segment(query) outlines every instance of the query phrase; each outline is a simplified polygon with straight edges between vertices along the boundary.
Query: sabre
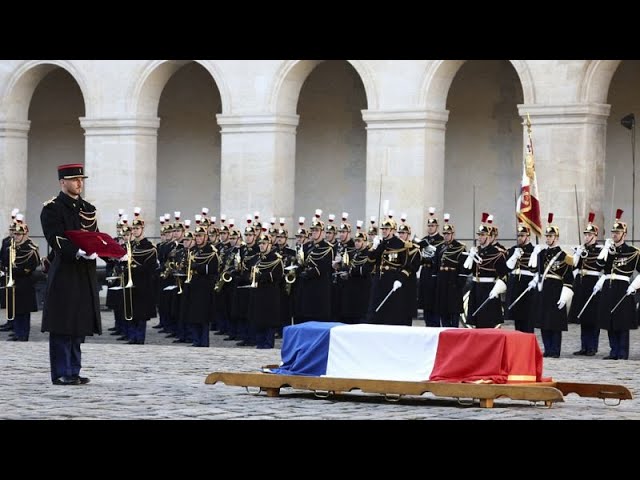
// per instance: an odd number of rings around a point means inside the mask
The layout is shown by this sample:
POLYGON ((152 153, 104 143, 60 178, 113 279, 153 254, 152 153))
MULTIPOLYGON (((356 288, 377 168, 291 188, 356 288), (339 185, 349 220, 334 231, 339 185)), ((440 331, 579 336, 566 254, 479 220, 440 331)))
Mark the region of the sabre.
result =
POLYGON ((491 297, 487 297, 487 299, 473 312, 472 316, 476 316, 477 313, 492 299, 491 297))
POLYGON ((621 304, 628 295, 625 294, 617 303, 610 312, 612 315, 614 312, 621 304))
POLYGON ((512 303, 508 306, 508 310, 511 310, 524 296, 527 293, 531 290, 532 290, 532 287, 528 286, 512 303))
POLYGON ((378 312, 383 305, 386 301, 391 295, 395 291, 402 286, 402 283, 396 280, 394 283, 393 287, 376 309, 375 312, 378 312))
POLYGON ((594 291, 590 296, 577 316, 578 319, 582 318, 581 317, 581 316, 586 309, 592 299, 598 292, 599 291, 594 291))

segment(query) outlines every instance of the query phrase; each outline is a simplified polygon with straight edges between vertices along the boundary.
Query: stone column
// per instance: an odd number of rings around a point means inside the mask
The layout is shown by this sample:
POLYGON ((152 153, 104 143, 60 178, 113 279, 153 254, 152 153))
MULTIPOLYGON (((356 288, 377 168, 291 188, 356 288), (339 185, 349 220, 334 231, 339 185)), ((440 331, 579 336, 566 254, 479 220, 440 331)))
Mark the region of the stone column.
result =
POLYGON ((96 206, 98 213, 98 225, 102 231, 115 236, 115 225, 118 218, 118 209, 122 207, 132 220, 134 207, 139 206, 142 210, 142 215, 146 222, 145 234, 149 237, 158 237, 158 222, 156 216, 157 150, 157 132, 159 125, 159 118, 149 117, 109 118, 90 118, 84 117, 79 120, 85 131, 85 170, 88 177, 85 189, 85 198, 96 206))
POLYGON ((268 221, 270 217, 285 217, 289 232, 293 232, 295 226, 293 221, 295 190, 295 172, 296 130, 299 120, 298 115, 231 115, 217 114, 217 121, 221 128, 221 213, 225 213, 228 219, 235 218, 237 225, 243 226, 247 213, 260 212, 263 223, 268 221))
POLYGON ((367 171, 366 206, 367 218, 372 215, 384 216, 383 208, 379 208, 380 196, 384 205, 385 200, 389 200, 389 207, 399 219, 401 213, 406 212, 414 234, 421 236, 425 233, 426 214, 430 205, 436 207, 441 218, 444 195, 444 163, 445 127, 448 116, 448 111, 365 111, 363 113, 363 118, 367 124, 367 171))
MULTIPOLYGON (((1 120, 0 125, 0 233, 3 238, 7 234, 13 208, 19 208, 21 212, 25 212, 27 204, 27 170, 29 121, 21 121, 1 120)), ((33 221, 36 217, 30 216, 26 222, 33 221)))
MULTIPOLYGON (((519 113, 526 124, 526 114, 530 115, 532 127, 532 137, 538 186, 541 205, 541 217, 544 229, 549 211, 554 212, 554 221, 560 228, 560 242, 565 245, 576 245, 578 240, 582 241, 582 231, 586 223, 589 210, 596 212, 596 222, 603 233, 612 222, 608 212, 602 212, 605 187, 604 165, 606 150, 606 124, 611 105, 596 104, 537 105, 518 105, 519 113), (577 223, 576 207, 576 189, 578 198, 579 227, 577 223)), ((527 136, 525 123, 523 130, 526 146, 527 136)))

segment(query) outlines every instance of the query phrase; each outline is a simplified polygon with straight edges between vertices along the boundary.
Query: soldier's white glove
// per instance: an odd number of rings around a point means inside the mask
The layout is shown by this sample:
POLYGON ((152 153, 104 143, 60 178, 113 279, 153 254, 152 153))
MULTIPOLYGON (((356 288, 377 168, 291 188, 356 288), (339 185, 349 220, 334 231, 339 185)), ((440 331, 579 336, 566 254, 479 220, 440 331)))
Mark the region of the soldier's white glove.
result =
POLYGON ((580 246, 574 247, 573 262, 573 266, 575 267, 577 266, 582 254, 585 250, 584 246, 582 245, 578 245, 580 246))
POLYGON ((614 246, 614 242, 611 238, 607 238, 597 258, 605 261, 608 259, 609 249, 610 247, 614 246))
POLYGON ((76 258, 78 258, 86 256, 87 252, 82 249, 78 249, 78 251, 76 253, 76 258))
POLYGON ((520 248, 516 248, 513 253, 511 257, 507 260, 506 264, 508 268, 512 270, 514 269, 518 259, 523 255, 523 250, 520 248))
POLYGON ((627 295, 634 295, 637 289, 640 288, 640 275, 638 275, 631 283, 628 288, 626 294, 627 295))
POLYGON ((129 258, 127 253, 126 255, 125 253, 125 255, 118 259, 121 262, 127 262, 129 258))
POLYGON ((473 266, 474 261, 478 251, 477 247, 473 246, 475 247, 471 247, 468 253, 468 256, 463 265, 464 269, 470 270, 473 266))
POLYGON ((381 240, 380 236, 376 235, 373 240, 371 249, 372 248, 374 251, 379 245, 381 240))
POLYGON ((495 284, 489 294, 489 298, 495 299, 496 298, 507 290, 507 286, 501 279, 497 279, 495 284))
POLYGON ((402 288, 402 282, 401 282, 398 280, 394 281, 392 292, 398 290, 401 286, 402 288))
POLYGON ((528 288, 532 289, 536 288, 539 280, 539 275, 540 274, 536 273, 533 279, 529 282, 528 287, 528 288))
POLYGON ((90 255, 83 255, 81 256, 87 260, 95 260, 98 256, 96 252, 95 252, 90 255))
POLYGON ((534 248, 528 263, 528 266, 533 268, 537 268, 537 258, 539 253, 543 250, 547 248, 547 244, 537 244, 534 248))
POLYGON ((572 273, 573 273, 574 280, 576 278, 579 272, 579 269, 574 269, 572 273))
POLYGON ((557 303, 559 311, 560 310, 564 308, 565 308, 566 304, 572 299, 574 293, 573 290, 565 286, 563 286, 560 297, 559 301, 557 303))
POLYGON ((593 293, 596 293, 602 290, 602 288, 606 279, 604 275, 602 275, 598 280, 594 286, 593 291, 593 293))

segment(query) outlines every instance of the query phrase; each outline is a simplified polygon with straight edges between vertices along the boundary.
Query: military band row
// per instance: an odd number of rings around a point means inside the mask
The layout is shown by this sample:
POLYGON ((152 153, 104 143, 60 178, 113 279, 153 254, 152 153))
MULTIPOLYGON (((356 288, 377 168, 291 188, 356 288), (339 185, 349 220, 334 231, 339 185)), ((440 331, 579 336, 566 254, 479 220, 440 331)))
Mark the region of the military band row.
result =
MULTIPOLYGON (((632 278, 640 263, 637 249, 625 243, 627 229, 619 209, 609 237, 602 245, 597 244, 599 230, 590 214, 584 233, 584 243, 567 253, 559 247, 560 232, 549 213, 543 244, 532 245, 530 225, 518 224, 516 245, 506 250, 498 241, 498 230, 489 214, 483 214, 475 243, 470 249, 455 239, 455 226, 446 213, 441 224, 432 207, 426 222, 427 236, 415 238, 404 214, 397 221, 391 211, 378 225, 372 216, 367 226, 359 219, 354 229, 344 211, 339 223, 333 214, 323 221, 321 210, 316 210, 308 228, 304 217, 299 218, 293 249, 288 246, 289 232, 282 217, 263 224, 258 212, 248 215, 244 227, 221 215, 219 221, 205 209, 191 220, 181 220, 181 212, 160 216, 161 240, 155 246, 144 236, 145 222, 138 207, 131 220, 120 210, 116 237, 128 251, 122 259, 106 259, 108 285, 107 306, 113 309, 116 323, 112 333, 133 344, 144 344, 147 320, 159 317, 158 328, 176 341, 207 348, 210 329, 239 345, 273 348, 275 336, 287 325, 311 320, 408 325, 422 308, 426 326, 458 327, 493 328, 512 318, 518 331, 531 332, 540 328, 546 357, 560 357, 562 334, 570 320, 581 324, 581 348, 576 355, 593 355, 597 352, 600 329, 607 330, 611 349, 607 359, 628 359, 630 329, 638 328, 638 314, 634 296, 640 285, 640 277, 632 278)), ((28 313, 37 310, 34 290, 29 278, 40 262, 37 247, 30 241, 23 215, 13 210, 10 235, 3 241, 1 258, 6 288, 3 298, 9 319, 13 319, 14 340, 28 340, 28 313)))

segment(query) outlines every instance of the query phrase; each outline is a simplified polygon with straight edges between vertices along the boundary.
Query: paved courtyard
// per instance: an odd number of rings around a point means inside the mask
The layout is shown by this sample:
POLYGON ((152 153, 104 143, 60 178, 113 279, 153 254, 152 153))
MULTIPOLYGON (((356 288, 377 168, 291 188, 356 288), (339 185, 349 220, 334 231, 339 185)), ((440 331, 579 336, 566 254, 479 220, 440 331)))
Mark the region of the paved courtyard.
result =
MULTIPOLYGON (((637 399, 622 402, 618 407, 608 406, 598 399, 583 399, 572 394, 549 409, 529 402, 498 399, 493 409, 480 409, 477 404, 469 406, 427 394, 421 397, 407 397, 392 403, 379 396, 355 393, 326 399, 316 398, 312 393, 283 389, 279 398, 252 395, 240 387, 229 387, 222 384, 204 385, 205 376, 214 371, 257 371, 261 365, 279 363, 280 349, 266 350, 236 346, 211 333, 211 348, 197 348, 174 343, 150 327, 158 320, 152 320, 147 329, 147 345, 128 345, 118 341, 105 330, 114 325, 112 312, 101 312, 105 334, 88 338, 83 347, 83 376, 91 377, 91 383, 83 386, 55 386, 49 381, 48 334, 40 333, 41 315, 39 311, 32 318, 30 342, 7 342, 7 332, 0 332, 0 419, 244 419, 248 420, 285 419, 383 420, 437 419, 640 419, 640 405, 637 399)), ((601 358, 609 353, 606 332, 601 335, 599 353, 594 357, 576 357, 571 353, 579 348, 579 326, 571 324, 563 336, 561 359, 544 359, 544 374, 556 380, 621 384, 630 388, 635 398, 640 392, 640 332, 631 331, 631 354, 629 361, 605 361, 601 358)), ((512 329, 514 325, 507 323, 504 328, 512 329)))

